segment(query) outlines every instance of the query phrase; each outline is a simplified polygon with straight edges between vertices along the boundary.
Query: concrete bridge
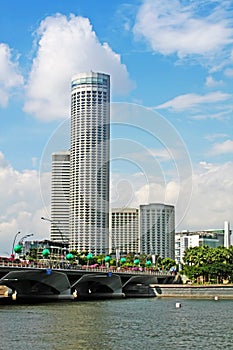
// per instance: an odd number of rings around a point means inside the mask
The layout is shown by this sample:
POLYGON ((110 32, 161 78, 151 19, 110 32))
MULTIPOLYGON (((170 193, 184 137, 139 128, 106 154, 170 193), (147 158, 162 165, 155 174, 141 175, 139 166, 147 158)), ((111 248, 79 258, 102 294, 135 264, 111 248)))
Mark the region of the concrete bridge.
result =
POLYGON ((126 271, 109 271, 97 269, 93 270, 67 269, 29 267, 11 266, 0 266, 0 285, 4 285, 10 289, 10 298, 14 300, 34 302, 36 301, 77 300, 104 299, 109 298, 138 297, 152 297, 156 296, 155 285, 168 284, 181 284, 180 278, 171 274, 158 273, 154 272, 126 271))

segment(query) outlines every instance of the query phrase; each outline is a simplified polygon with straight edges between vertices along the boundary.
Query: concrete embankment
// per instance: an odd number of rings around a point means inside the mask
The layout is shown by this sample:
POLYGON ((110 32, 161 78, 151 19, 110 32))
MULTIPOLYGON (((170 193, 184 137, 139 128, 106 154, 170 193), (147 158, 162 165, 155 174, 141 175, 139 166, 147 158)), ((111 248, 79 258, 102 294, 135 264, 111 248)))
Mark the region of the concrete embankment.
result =
POLYGON ((156 285, 152 286, 155 290, 157 297, 172 297, 191 298, 210 299, 214 298, 227 299, 233 299, 233 284, 229 285, 192 285, 156 285))

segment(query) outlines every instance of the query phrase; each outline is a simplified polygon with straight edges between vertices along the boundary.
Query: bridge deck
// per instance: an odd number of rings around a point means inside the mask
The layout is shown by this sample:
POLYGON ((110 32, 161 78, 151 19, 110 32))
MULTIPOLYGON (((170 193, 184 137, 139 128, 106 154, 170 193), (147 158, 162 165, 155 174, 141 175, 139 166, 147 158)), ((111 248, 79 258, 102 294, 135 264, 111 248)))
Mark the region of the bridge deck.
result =
POLYGON ((152 285, 161 284, 180 283, 172 273, 166 273, 154 271, 141 271, 114 269, 89 268, 81 269, 75 269, 58 267, 54 268, 47 264, 40 266, 22 266, 22 264, 4 264, 4 266, 0 266, 0 285, 5 285, 17 294, 17 298, 31 299, 35 298, 46 299, 54 298, 55 300, 60 299, 72 299, 75 294, 81 299, 111 298, 115 297, 130 296, 136 297, 141 296, 155 296, 152 285))

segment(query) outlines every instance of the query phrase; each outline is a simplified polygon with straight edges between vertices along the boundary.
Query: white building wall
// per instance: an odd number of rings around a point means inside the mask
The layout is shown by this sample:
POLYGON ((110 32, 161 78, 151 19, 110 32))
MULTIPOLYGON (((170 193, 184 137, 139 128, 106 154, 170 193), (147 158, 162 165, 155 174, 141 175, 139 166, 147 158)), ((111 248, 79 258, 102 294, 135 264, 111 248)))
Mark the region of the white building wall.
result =
POLYGON ((71 102, 71 133, 70 166, 71 175, 70 182, 70 248, 80 251, 85 250, 94 254, 105 254, 108 250, 109 218, 109 150, 110 124, 110 79, 109 75, 98 73, 91 72, 79 74, 73 77, 72 81, 71 102))
POLYGON ((188 236, 181 236, 180 239, 181 244, 180 257, 180 261, 178 262, 183 262, 182 258, 183 260, 184 253, 187 248, 191 248, 194 247, 199 246, 199 235, 192 235, 188 236))
POLYGON ((69 151, 60 151, 52 154, 52 170, 51 193, 51 224, 50 239, 56 241, 67 242, 69 235, 69 210, 70 178, 70 155, 69 151))
POLYGON ((227 221, 225 221, 224 224, 224 247, 229 248, 230 244, 230 223, 227 221))
POLYGON ((140 249, 141 253, 158 255, 162 258, 168 257, 174 259, 175 257, 175 211, 174 206, 158 203, 154 203, 146 205, 140 205, 140 249))
POLYGON ((139 226, 138 213, 138 209, 134 208, 115 208, 111 210, 110 217, 110 231, 109 242, 110 252, 115 252, 117 249, 119 253, 139 253, 139 226))

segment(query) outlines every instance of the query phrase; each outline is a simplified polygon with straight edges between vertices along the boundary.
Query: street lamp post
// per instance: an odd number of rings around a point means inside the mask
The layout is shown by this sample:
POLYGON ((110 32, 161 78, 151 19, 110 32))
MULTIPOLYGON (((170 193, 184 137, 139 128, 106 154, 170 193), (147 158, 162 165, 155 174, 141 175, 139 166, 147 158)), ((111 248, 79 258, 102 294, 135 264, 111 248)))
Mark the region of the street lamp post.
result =
MULTIPOLYGON (((62 245, 65 243, 64 237, 62 232, 59 227, 54 220, 48 219, 50 218, 41 217, 41 219, 49 222, 54 224, 55 226, 58 230, 62 240, 62 245)), ((62 250, 62 246, 61 247, 61 260, 63 255, 62 250)))
POLYGON ((14 256, 14 247, 17 236, 22 232, 19 231, 15 234, 12 247, 11 257, 13 258, 14 256))
POLYGON ((28 234, 22 237, 19 242, 20 244, 22 242, 23 244, 23 240, 26 238, 33 236, 35 234, 31 233, 33 234, 28 234))
POLYGON ((48 218, 42 217, 41 218, 42 220, 49 221, 49 222, 54 224, 58 230, 62 240, 62 243, 64 243, 64 237, 59 227, 56 223, 56 222, 48 218))

